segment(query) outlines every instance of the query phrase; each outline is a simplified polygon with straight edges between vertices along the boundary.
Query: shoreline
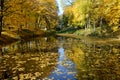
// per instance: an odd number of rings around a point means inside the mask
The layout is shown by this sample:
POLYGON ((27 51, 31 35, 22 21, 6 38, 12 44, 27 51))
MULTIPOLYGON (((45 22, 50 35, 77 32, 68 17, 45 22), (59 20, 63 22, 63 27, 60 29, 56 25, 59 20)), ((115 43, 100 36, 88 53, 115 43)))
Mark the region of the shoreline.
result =
POLYGON ((62 34, 56 34, 56 36, 61 36, 73 38, 84 39, 89 40, 93 42, 106 43, 110 43, 108 42, 112 43, 116 43, 116 42, 120 43, 120 38, 102 38, 91 36, 81 36, 73 34, 66 34, 60 33, 62 34))
MULTIPOLYGON (((41 36, 45 36, 45 34, 48 35, 45 31, 45 33, 36 34, 30 33, 25 32, 27 33, 23 33, 16 36, 18 37, 15 37, 11 36, 13 37, 3 34, 1 35, 0 40, 0 44, 1 46, 10 44, 19 40, 23 40, 26 41, 32 38, 41 36)), ((117 43, 115 42, 120 43, 120 37, 116 38, 102 38, 91 36, 81 36, 83 35, 79 36, 81 35, 70 34, 66 33, 68 34, 62 33, 58 33, 60 34, 54 34, 57 36, 62 36, 66 37, 75 38, 79 39, 88 40, 92 42, 105 43, 117 43)), ((15 36, 17 35, 13 34, 11 34, 15 36)))
POLYGON ((17 31, 9 32, 11 31, 8 31, 2 32, 0 39, 0 46, 2 46, 10 44, 15 42, 21 40, 25 41, 35 37, 41 36, 45 34, 46 33, 40 32, 42 33, 35 33, 32 31, 28 30, 26 31, 22 30, 22 32, 21 30, 19 34, 17 31))

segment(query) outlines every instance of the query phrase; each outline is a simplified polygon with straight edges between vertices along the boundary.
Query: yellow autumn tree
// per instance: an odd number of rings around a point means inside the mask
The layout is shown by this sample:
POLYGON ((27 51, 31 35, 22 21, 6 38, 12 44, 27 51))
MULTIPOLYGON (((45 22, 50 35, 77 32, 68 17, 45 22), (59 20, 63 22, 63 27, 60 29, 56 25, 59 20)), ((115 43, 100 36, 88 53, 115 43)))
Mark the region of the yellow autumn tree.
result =
POLYGON ((71 6, 67 6, 65 9, 63 16, 63 21, 62 19, 63 23, 63 24, 65 27, 73 25, 73 21, 72 23, 73 17, 73 12, 72 11, 73 7, 71 6))
POLYGON ((89 16, 89 14, 88 16, 90 4, 89 0, 75 0, 73 4, 69 6, 71 6, 71 8, 66 8, 65 10, 65 14, 70 12, 71 14, 72 12, 73 16, 72 21, 75 26, 84 26, 86 23, 86 21, 89 16), (70 9, 72 10, 69 10, 70 9))
MULTIPOLYGON (((94 32, 96 32, 96 29, 100 31, 97 31, 101 33, 104 32, 110 32, 110 34, 112 30, 112 32, 118 30, 119 25, 120 27, 119 23, 120 25, 120 0, 113 0, 115 1, 111 0, 75 0, 72 5, 68 6, 71 7, 72 7, 70 11, 69 8, 67 6, 64 13, 64 15, 65 15, 69 17, 71 16, 69 16, 69 12, 71 12, 73 14, 72 23, 73 24, 76 26, 79 26, 86 29, 87 28, 91 28, 89 29, 93 28, 94 32), (114 28, 118 28, 117 29, 114 30, 114 28)), ((69 23, 69 20, 68 21, 69 23)))
POLYGON ((39 25, 40 25, 44 27, 49 30, 49 29, 53 28, 58 24, 58 20, 57 9, 55 0, 49 0, 43 1, 45 0, 40 0, 40 1, 39 5, 40 3, 39 8, 37 15, 38 14, 37 16, 39 16, 39 20, 38 18, 39 25))
POLYGON ((29 29, 33 30, 37 28, 40 28, 41 26, 46 27, 50 29, 55 27, 56 24, 57 26, 57 18, 58 20, 57 13, 57 9, 55 0, 45 0, 47 1, 41 0, 30 0, 32 1, 28 0, 10 0, 5 2, 4 11, 5 9, 4 14, 3 20, 4 24, 4 29, 7 29, 5 30, 10 29, 15 30, 23 28, 25 29, 29 29))

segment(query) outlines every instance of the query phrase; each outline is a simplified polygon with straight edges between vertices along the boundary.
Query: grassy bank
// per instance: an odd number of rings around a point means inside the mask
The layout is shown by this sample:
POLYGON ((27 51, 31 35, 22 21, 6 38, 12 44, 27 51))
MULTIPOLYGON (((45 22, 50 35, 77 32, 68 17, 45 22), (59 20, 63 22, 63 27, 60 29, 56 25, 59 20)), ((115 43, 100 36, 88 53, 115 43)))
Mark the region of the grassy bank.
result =
POLYGON ((91 37, 104 38, 120 38, 120 29, 119 29, 115 31, 109 31, 103 30, 102 33, 100 27, 96 28, 95 32, 94 29, 81 29, 69 27, 70 28, 67 28, 63 30, 57 32, 57 34, 68 34, 66 35, 70 34, 71 36, 71 34, 75 36, 75 35, 78 36, 87 36, 91 37))
POLYGON ((63 31, 65 32, 61 31, 61 33, 57 33, 56 35, 58 36, 62 36, 74 38, 79 38, 80 39, 87 40, 95 42, 106 43, 110 43, 108 42, 113 43, 120 43, 120 30, 119 30, 109 33, 106 32, 101 34, 99 29, 101 28, 97 28, 95 33, 93 29, 85 29, 87 30, 83 29, 79 29, 73 32, 74 33, 68 33, 71 32, 70 29, 68 30, 63 31))
POLYGON ((9 44, 18 40, 18 39, 11 37, 7 35, 2 34, 0 38, 0 45, 4 45, 9 44))
POLYGON ((29 40, 34 37, 40 36, 44 36, 49 33, 46 32, 41 30, 33 31, 27 29, 23 29, 19 31, 6 31, 2 32, 2 34, 0 38, 0 45, 4 45, 9 44, 18 40, 29 40))

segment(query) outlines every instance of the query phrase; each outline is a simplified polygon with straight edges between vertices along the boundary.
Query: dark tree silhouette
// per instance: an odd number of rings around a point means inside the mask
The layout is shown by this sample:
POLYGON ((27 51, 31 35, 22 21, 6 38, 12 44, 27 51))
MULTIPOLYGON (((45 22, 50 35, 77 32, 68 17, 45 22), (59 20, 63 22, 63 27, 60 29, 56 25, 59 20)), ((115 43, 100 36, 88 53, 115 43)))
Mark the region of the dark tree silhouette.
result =
POLYGON ((4 0, 0 0, 0 37, 1 35, 2 29, 3 17, 3 10, 4 4, 4 0))

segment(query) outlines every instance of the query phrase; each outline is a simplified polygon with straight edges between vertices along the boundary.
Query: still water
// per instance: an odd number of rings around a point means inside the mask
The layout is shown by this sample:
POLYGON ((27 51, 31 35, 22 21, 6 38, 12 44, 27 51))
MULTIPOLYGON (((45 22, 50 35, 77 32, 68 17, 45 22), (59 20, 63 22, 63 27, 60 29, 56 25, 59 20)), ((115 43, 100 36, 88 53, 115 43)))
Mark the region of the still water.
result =
POLYGON ((19 41, 9 45, 4 46, 0 48, 0 80, 120 80, 120 43, 114 42, 110 43, 97 42, 93 40, 84 39, 80 39, 63 37, 39 37, 41 38, 37 38, 27 41, 19 41))

